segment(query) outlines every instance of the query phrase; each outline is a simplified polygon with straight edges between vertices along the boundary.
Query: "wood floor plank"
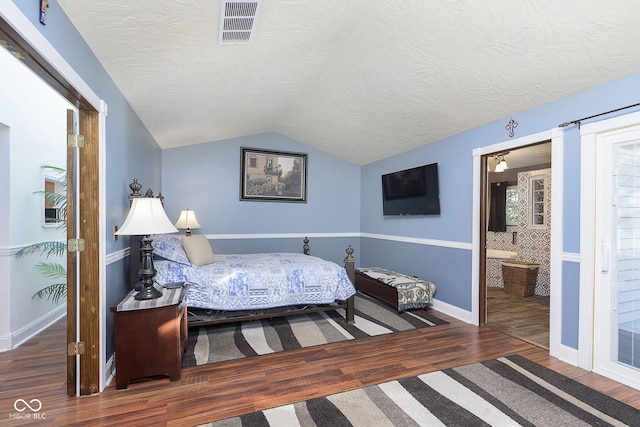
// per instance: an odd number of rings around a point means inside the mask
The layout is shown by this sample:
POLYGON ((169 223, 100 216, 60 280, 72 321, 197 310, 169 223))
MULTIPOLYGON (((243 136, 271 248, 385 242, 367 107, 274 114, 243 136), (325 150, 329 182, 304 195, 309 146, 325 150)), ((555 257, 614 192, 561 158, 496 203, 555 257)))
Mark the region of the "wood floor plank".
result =
MULTIPOLYGON (((355 341, 348 341, 245 359, 183 369, 181 381, 171 382, 166 378, 132 382, 127 390, 115 390, 115 380, 102 394, 78 398, 66 396, 66 348, 64 344, 66 333, 64 319, 16 350, 0 353, 0 425, 8 421, 16 398, 41 399, 47 425, 172 426, 193 425, 388 381, 513 354, 520 354, 639 409, 640 405, 640 392, 595 374, 569 365, 549 356, 548 351, 487 327, 476 327, 438 313, 434 313, 451 323, 445 325, 355 341)), ((9 425, 22 425, 18 420, 11 420, 9 425)))
POLYGON ((547 349, 549 348, 550 304, 550 297, 546 296, 519 297, 505 293, 502 288, 496 288, 488 287, 487 292, 487 314, 486 325, 507 334, 527 341, 547 349))

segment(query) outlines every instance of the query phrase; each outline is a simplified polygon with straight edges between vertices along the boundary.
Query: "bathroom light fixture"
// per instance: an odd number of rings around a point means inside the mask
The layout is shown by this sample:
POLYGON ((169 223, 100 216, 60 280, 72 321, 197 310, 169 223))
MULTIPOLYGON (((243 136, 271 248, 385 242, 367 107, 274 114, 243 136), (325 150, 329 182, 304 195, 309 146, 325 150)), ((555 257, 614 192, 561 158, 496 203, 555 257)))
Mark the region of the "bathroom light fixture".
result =
POLYGON ((497 153, 493 155, 496 165, 494 172, 504 172, 504 170, 508 169, 508 166, 505 157, 509 152, 504 152, 502 153, 497 153))

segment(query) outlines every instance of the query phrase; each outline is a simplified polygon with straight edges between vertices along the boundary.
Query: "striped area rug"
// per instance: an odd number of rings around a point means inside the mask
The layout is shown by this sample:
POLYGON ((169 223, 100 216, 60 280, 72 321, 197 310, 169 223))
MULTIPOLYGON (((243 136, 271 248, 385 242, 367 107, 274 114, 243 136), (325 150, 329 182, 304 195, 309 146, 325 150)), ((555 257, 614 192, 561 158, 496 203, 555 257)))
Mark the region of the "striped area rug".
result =
POLYGON ((640 426, 640 411, 613 399, 601 393, 519 356, 508 357, 427 374, 257 412, 204 425, 213 427, 270 426, 284 427, 293 426, 364 426, 368 427, 397 426, 574 426, 640 426))
POLYGON ((355 298, 355 324, 346 325, 344 309, 270 319, 249 321, 190 329, 187 352, 183 355, 182 366, 187 367, 313 346, 334 342, 356 339, 438 325, 448 323, 423 310, 415 310, 399 313, 391 306, 359 293, 355 298))

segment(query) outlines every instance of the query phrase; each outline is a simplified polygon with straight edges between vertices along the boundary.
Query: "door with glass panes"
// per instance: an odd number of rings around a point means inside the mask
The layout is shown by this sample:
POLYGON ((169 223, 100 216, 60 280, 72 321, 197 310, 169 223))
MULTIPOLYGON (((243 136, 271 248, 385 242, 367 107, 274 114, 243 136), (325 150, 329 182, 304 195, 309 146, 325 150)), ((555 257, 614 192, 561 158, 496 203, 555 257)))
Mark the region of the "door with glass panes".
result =
POLYGON ((596 273, 594 301, 594 371, 636 388, 640 387, 640 125, 609 131, 596 136, 597 159, 596 219, 596 273))

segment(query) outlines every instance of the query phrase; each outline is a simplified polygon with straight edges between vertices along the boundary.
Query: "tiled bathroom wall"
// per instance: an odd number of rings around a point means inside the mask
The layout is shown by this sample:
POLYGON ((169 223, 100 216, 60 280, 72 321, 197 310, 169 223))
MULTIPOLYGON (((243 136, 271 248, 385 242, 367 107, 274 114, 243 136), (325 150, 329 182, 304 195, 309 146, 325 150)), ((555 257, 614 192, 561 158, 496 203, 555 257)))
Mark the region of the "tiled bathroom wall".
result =
MULTIPOLYGON (((550 295, 550 229, 551 201, 551 179, 550 168, 518 173, 518 226, 507 226, 507 232, 487 232, 487 248, 514 251, 518 253, 517 260, 531 262, 540 264, 535 291, 536 295, 546 296, 550 295), (543 224, 532 224, 532 209, 534 193, 530 185, 532 178, 541 180, 543 193, 538 192, 538 197, 542 198, 537 205, 539 214, 543 214, 543 224), (515 245, 513 241, 513 232, 517 232, 515 245)), ((496 287, 503 287, 501 264, 499 259, 487 258, 487 286, 496 287)))
POLYGON ((551 200, 551 169, 542 169, 541 170, 518 173, 518 244, 518 260, 536 263, 540 264, 535 291, 535 295, 550 296, 550 236, 551 200), (532 178, 543 178, 544 190, 544 225, 532 225, 532 218, 533 190, 530 186, 532 178))
MULTIPOLYGON (((518 245, 512 243, 513 233, 518 231, 518 226, 511 225, 507 225, 507 232, 499 232, 487 231, 487 247, 489 248, 517 252, 518 250, 518 245)), ((492 258, 487 258, 486 266, 487 282, 487 286, 494 287, 503 287, 502 273, 501 268, 500 259, 492 258)))

